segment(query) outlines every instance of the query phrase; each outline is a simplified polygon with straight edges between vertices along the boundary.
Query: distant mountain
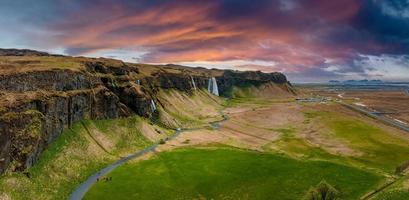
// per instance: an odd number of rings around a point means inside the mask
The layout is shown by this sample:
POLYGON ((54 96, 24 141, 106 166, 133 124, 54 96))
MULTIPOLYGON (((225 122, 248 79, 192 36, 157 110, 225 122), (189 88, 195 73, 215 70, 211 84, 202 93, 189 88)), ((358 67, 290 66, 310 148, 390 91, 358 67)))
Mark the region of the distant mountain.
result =
POLYGON ((334 84, 339 84, 341 82, 337 80, 330 80, 329 83, 334 84))
POLYGON ((332 84, 336 84, 353 85, 375 85, 384 84, 384 82, 380 80, 370 80, 364 79, 362 80, 351 80, 341 81, 343 82, 336 80, 331 80, 328 82, 332 84))
POLYGON ((382 84, 384 83, 380 80, 369 80, 366 79, 362 80, 351 80, 343 81, 343 84, 356 85, 373 85, 382 84))

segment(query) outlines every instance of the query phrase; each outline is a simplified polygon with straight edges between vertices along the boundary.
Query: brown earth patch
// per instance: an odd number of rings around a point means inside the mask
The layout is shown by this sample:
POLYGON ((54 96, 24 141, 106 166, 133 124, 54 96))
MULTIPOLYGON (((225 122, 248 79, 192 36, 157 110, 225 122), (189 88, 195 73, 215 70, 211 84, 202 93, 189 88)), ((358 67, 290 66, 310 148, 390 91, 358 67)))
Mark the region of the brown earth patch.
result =
POLYGON ((152 141, 158 141, 158 140, 166 135, 164 132, 159 132, 161 131, 157 129, 148 123, 144 121, 140 123, 139 127, 138 127, 142 134, 147 138, 152 141))
POLYGON ((197 130, 185 132, 183 132, 176 138, 170 141, 168 141, 164 144, 159 146, 156 151, 161 151, 173 149, 179 147, 189 146, 200 145, 204 145, 212 143, 227 143, 229 138, 225 137, 224 135, 220 134, 217 131, 202 129, 201 130, 197 130))
POLYGON ((104 149, 108 150, 108 151, 114 148, 114 144, 112 138, 107 137, 107 135, 101 132, 93 125, 89 126, 91 127, 87 127, 90 131, 91 137, 97 141, 94 141, 101 145, 104 149))
POLYGON ((0 200, 11 200, 11 196, 10 198, 7 194, 3 193, 5 194, 0 194, 0 200))
POLYGON ((290 124, 295 124, 302 123, 304 119, 303 117, 302 108, 299 104, 291 103, 272 103, 272 105, 266 108, 249 109, 243 108, 237 108, 238 111, 230 111, 230 119, 235 122, 259 128, 266 129, 276 129, 286 127, 290 124))
POLYGON ((305 140, 310 144, 314 146, 319 147, 323 149, 332 154, 342 155, 347 156, 361 156, 364 154, 361 152, 356 150, 349 147, 347 142, 339 139, 335 138, 331 132, 329 132, 327 128, 318 123, 314 122, 308 126, 303 128, 298 134, 299 137, 305 140))

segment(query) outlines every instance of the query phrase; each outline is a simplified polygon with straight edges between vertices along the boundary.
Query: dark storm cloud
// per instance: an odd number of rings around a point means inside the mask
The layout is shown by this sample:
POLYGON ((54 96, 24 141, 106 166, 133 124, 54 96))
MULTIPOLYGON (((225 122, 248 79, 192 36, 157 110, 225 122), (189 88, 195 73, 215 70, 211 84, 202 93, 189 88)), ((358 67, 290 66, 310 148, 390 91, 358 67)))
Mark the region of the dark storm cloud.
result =
POLYGON ((391 1, 365 1, 354 20, 353 25, 356 30, 366 33, 367 36, 373 39, 382 47, 383 51, 379 52, 374 51, 370 53, 407 53, 409 50, 409 2, 405 0, 393 0, 391 1), (401 14, 406 11, 406 17, 401 14))

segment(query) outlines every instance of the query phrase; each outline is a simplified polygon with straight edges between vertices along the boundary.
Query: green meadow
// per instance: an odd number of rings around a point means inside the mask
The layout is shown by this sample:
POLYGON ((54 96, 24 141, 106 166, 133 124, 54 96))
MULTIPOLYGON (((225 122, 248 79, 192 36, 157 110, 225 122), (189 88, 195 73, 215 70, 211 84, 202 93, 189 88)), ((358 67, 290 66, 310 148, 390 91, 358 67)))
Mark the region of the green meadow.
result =
POLYGON ((306 194, 310 187, 314 186, 324 179, 342 193, 342 199, 356 199, 380 183, 383 178, 379 175, 348 166, 324 161, 302 161, 279 155, 230 148, 208 149, 185 148, 172 151, 159 153, 151 159, 127 164, 118 168, 108 175, 111 181, 101 181, 94 185, 84 199, 218 199, 300 199, 306 194))

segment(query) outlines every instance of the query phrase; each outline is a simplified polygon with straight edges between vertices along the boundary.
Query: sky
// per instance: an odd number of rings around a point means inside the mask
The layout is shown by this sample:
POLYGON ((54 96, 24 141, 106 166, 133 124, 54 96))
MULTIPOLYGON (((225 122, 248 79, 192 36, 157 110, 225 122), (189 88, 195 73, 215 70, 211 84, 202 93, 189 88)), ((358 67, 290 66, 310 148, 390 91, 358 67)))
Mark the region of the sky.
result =
POLYGON ((280 71, 287 75, 291 82, 325 82, 329 80, 378 79, 389 81, 409 81, 409 0, 245 0, 79 0, 0 0, 0 48, 27 48, 74 56, 106 57, 141 63, 170 63, 211 68, 243 70, 260 70, 266 72, 280 71))

